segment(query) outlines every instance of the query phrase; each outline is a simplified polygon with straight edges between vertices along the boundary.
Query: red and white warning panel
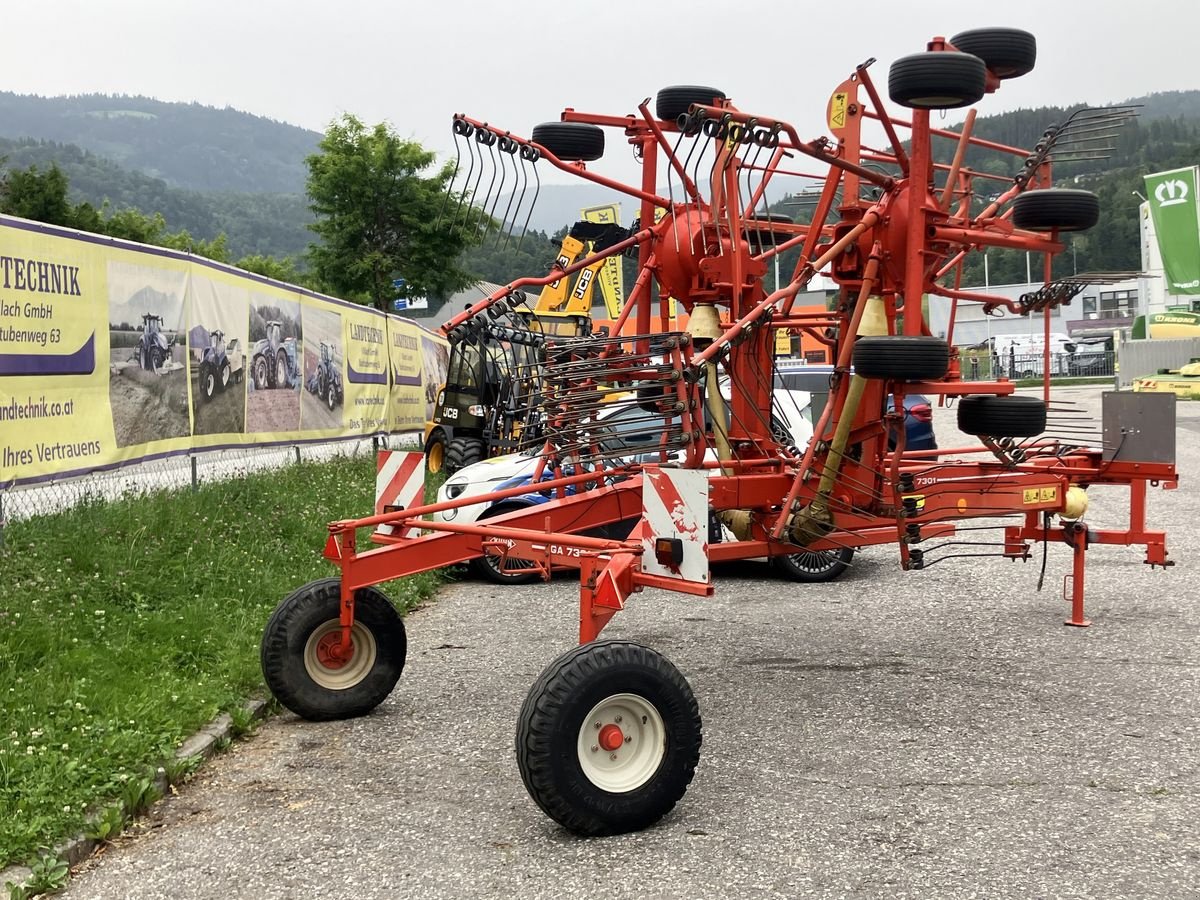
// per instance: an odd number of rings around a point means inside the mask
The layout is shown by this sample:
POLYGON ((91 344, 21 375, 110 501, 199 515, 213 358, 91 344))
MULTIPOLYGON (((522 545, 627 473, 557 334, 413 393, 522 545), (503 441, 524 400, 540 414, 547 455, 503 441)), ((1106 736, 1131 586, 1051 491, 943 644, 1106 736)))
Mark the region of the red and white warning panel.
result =
MULTIPOLYGON (((424 455, 420 452, 411 452, 380 450, 377 457, 377 469, 375 493, 375 513, 380 514, 408 509, 421 505, 424 498, 424 455)), ((414 536, 419 529, 407 526, 385 524, 377 527, 375 535, 397 538, 414 536)))
POLYGON ((710 580, 708 553, 709 487, 706 471, 689 469, 649 469, 644 472, 642 496, 647 533, 642 536, 643 551, 641 562, 641 571, 672 579, 708 584, 710 580))

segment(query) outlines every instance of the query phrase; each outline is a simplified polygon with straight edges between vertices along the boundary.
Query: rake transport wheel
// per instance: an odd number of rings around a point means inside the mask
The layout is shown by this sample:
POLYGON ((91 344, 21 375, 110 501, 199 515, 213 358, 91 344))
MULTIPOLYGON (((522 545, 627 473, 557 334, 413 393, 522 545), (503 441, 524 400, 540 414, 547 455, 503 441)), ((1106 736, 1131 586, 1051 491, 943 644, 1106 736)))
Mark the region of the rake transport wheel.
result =
POLYGON ((968 53, 944 51, 914 54, 895 60, 889 71, 888 87, 890 99, 904 107, 922 109, 952 109, 971 105, 983 97, 986 87, 986 67, 982 59, 968 53))
POLYGON ((1039 189, 1022 192, 1013 201, 1012 223, 1017 228, 1035 231, 1080 231, 1089 229, 1098 223, 1100 212, 1098 196, 1090 191, 1071 189, 1039 189))
POLYGON ((444 471, 446 459, 446 437, 443 431, 437 429, 432 432, 426 442, 424 450, 426 472, 436 474, 444 471))
MULTIPOLYGON (((510 572, 511 569, 528 569, 531 565, 528 561, 505 557, 502 562, 500 557, 488 554, 469 560, 468 567, 476 576, 496 584, 507 585, 521 585, 533 583, 541 576, 536 572, 510 572)), ((487 510, 476 520, 481 522, 523 507, 519 504, 507 504, 499 503, 487 510)))
POLYGON ((834 550, 808 550, 798 553, 771 557, 771 563, 776 570, 789 579, 801 583, 820 583, 832 581, 844 572, 853 558, 855 550, 847 547, 834 550))
POLYGON ((1033 437, 1042 433, 1046 427, 1047 411, 1045 403, 1037 397, 1017 395, 997 396, 977 395, 962 398, 957 409, 957 423, 960 430, 967 434, 997 437, 1033 437))
POLYGON ((355 621, 352 631, 352 651, 346 660, 340 657, 340 583, 338 578, 325 578, 302 586, 283 600, 269 619, 262 640, 260 659, 265 682, 279 702, 302 718, 318 721, 357 717, 370 711, 388 696, 402 673, 406 657, 406 634, 403 621, 384 594, 374 588, 362 588, 355 592, 355 621))
POLYGON ((476 438, 454 438, 449 444, 446 450, 444 468, 449 475, 461 469, 485 459, 486 449, 483 440, 476 438))
POLYGON ((951 38, 950 42, 960 51, 979 57, 996 77, 1003 80, 1019 77, 1033 70, 1036 62, 1037 50, 1035 35, 1023 30, 1012 28, 985 28, 971 30, 960 33, 951 38))
POLYGON ((553 122, 536 125, 532 133, 532 140, 563 161, 592 161, 600 159, 604 152, 604 131, 598 126, 584 123, 553 122))
POLYGON ((943 339, 927 336, 884 335, 860 337, 853 347, 853 362, 856 373, 865 377, 903 381, 917 381, 940 379, 947 373, 949 366, 949 344, 943 339))
POLYGON ((706 86, 690 85, 677 85, 663 88, 656 94, 655 113, 660 121, 674 121, 687 112, 693 104, 710 105, 727 97, 722 90, 706 86))
POLYGON ((693 693, 681 673, 661 655, 646 647, 626 641, 597 641, 574 648, 551 663, 535 682, 521 708, 516 737, 517 764, 530 795, 546 814, 572 832, 588 836, 624 833, 648 827, 666 815, 683 795, 694 774, 702 740, 701 719, 693 693))

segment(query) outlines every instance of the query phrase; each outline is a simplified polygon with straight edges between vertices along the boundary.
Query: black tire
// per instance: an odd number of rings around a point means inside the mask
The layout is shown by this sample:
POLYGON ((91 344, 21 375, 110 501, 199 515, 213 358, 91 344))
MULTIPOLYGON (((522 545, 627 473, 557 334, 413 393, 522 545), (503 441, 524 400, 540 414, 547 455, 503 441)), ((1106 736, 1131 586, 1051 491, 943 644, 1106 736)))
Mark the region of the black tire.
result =
POLYGON ((477 438, 460 438, 452 439, 446 450, 445 467, 447 474, 451 474, 465 467, 481 461, 485 458, 486 448, 483 441, 477 438))
POLYGON ((201 367, 199 378, 199 383, 201 396, 205 401, 209 401, 214 397, 216 386, 216 377, 210 365, 205 365, 201 367))
POLYGON ((275 387, 282 388, 287 388, 289 367, 286 352, 281 349, 277 352, 276 358, 275 371, 275 387))
POLYGON ((221 376, 218 384, 223 392, 231 382, 231 376, 232 372, 230 363, 227 361, 221 366, 221 376))
POLYGON ((789 579, 801 583, 821 583, 833 581, 841 575, 851 563, 855 552, 854 548, 842 548, 835 550, 806 550, 798 553, 771 557, 771 561, 776 570, 789 579))
POLYGON ((919 109, 950 109, 968 106, 983 98, 986 87, 986 66, 980 58, 967 53, 945 51, 914 54, 896 60, 889 71, 888 88, 891 99, 901 106, 919 109))
POLYGON ((721 90, 707 86, 691 85, 677 85, 663 88, 656 94, 655 113, 660 121, 675 122, 680 115, 687 113, 693 104, 704 105, 711 105, 726 98, 726 94, 721 90))
POLYGON ((1073 189, 1039 189, 1022 192, 1013 201, 1012 223, 1017 228, 1034 231, 1079 231, 1086 230, 1097 224, 1100 214, 1100 206, 1098 196, 1090 191, 1073 189))
POLYGON ((253 366, 253 383, 256 390, 266 390, 269 386, 269 370, 266 359, 263 356, 259 356, 254 359, 253 366))
POLYGON ((265 683, 282 705, 307 720, 322 721, 363 716, 390 695, 405 665, 407 645, 403 620, 385 596, 372 586, 355 591, 355 654, 345 665, 328 667, 319 659, 322 644, 339 639, 340 581, 336 578, 325 578, 304 585, 282 601, 269 619, 262 640, 260 657, 265 683))
POLYGON ((888 335, 860 337, 856 342, 853 351, 853 362, 856 374, 871 378, 905 381, 935 380, 944 377, 949 367, 949 345, 943 339, 926 336, 888 335))
POLYGON ((1024 30, 1012 28, 985 28, 966 31, 952 37, 950 41, 959 51, 979 57, 988 69, 999 79, 1012 79, 1026 74, 1034 68, 1037 56, 1036 36, 1024 30))
POLYGON ((165 354, 159 347, 152 347, 150 351, 150 361, 151 369, 157 373, 161 368, 165 361, 165 354))
POLYGON ((327 407, 331 412, 335 409, 337 402, 337 392, 335 384, 331 382, 327 387, 326 401, 327 407))
MULTIPOLYGON (((470 560, 468 564, 470 571, 479 578, 500 585, 527 585, 540 579, 538 572, 526 572, 510 574, 500 567, 500 558, 488 555, 470 560)), ((479 515, 479 522, 523 508, 518 505, 508 504, 498 504, 479 515)), ((527 568, 529 563, 516 559, 507 559, 506 564, 513 568, 527 568)))
POLYGON ((138 357, 139 367, 144 370, 149 370, 149 359, 145 346, 139 348, 138 357))
POLYGON ((1045 403, 1037 397, 1017 395, 997 396, 979 395, 964 397, 957 406, 957 427, 966 434, 999 437, 1034 437, 1044 432, 1046 427, 1047 411, 1045 403))
POLYGON ((546 814, 572 832, 590 836, 631 832, 650 826, 667 814, 684 794, 695 773, 702 741, 702 725, 695 697, 681 673, 659 653, 640 645, 623 641, 599 641, 574 648, 553 661, 536 680, 521 708, 516 737, 517 763, 530 796, 546 814), (599 744, 611 725, 619 742, 611 754, 599 744), (604 725, 596 733, 595 752, 589 746, 596 713, 604 725), (628 719, 618 713, 626 708, 628 719))
POLYGON ((425 464, 426 472, 432 474, 437 474, 445 471, 446 463, 447 443, 445 433, 439 429, 435 429, 430 435, 424 447, 425 464))
POLYGON ((316 392, 318 399, 323 401, 325 398, 327 387, 327 383, 325 375, 323 371, 319 369, 317 373, 317 388, 316 392))
POLYGON ((566 122, 552 122, 537 125, 533 130, 532 137, 533 142, 541 146, 559 159, 565 161, 593 161, 603 157, 605 141, 603 130, 598 126, 584 123, 566 122))

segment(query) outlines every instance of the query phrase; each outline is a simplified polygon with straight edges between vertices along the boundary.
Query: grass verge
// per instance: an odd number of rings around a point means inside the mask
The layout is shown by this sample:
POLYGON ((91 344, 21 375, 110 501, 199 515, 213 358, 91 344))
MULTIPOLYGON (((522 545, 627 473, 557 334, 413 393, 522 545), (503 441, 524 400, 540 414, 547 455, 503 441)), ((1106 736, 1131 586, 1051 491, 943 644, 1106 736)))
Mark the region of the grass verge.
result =
MULTIPOLYGON (((262 628, 278 600, 300 584, 335 572, 320 555, 329 520, 370 513, 373 501, 374 460, 361 458, 302 464, 201 487, 197 492, 166 493, 84 505, 63 513, 7 526, 0 566, 0 867, 30 859, 35 851, 83 828, 86 813, 118 797, 127 783, 169 758, 182 739, 263 687, 258 658, 262 628)), ((426 573, 383 586, 402 613, 431 595, 439 582, 437 573, 426 573)))

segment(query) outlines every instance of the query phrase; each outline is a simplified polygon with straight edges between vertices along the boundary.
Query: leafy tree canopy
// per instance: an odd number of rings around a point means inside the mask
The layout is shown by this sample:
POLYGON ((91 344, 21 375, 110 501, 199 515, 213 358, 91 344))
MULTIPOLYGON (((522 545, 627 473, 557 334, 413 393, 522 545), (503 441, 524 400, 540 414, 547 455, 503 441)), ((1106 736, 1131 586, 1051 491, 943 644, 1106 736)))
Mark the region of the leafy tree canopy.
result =
POLYGON ((322 241, 309 247, 309 261, 319 281, 336 295, 385 309, 397 294, 391 283, 401 276, 407 281, 409 295, 443 296, 467 286, 474 280, 457 262, 463 249, 478 242, 482 215, 473 211, 465 224, 453 223, 441 215, 453 166, 445 165, 427 177, 421 175, 433 165, 436 156, 413 141, 401 139, 385 122, 370 128, 354 116, 348 114, 330 125, 316 153, 307 158, 310 207, 317 219, 310 227, 322 241))

